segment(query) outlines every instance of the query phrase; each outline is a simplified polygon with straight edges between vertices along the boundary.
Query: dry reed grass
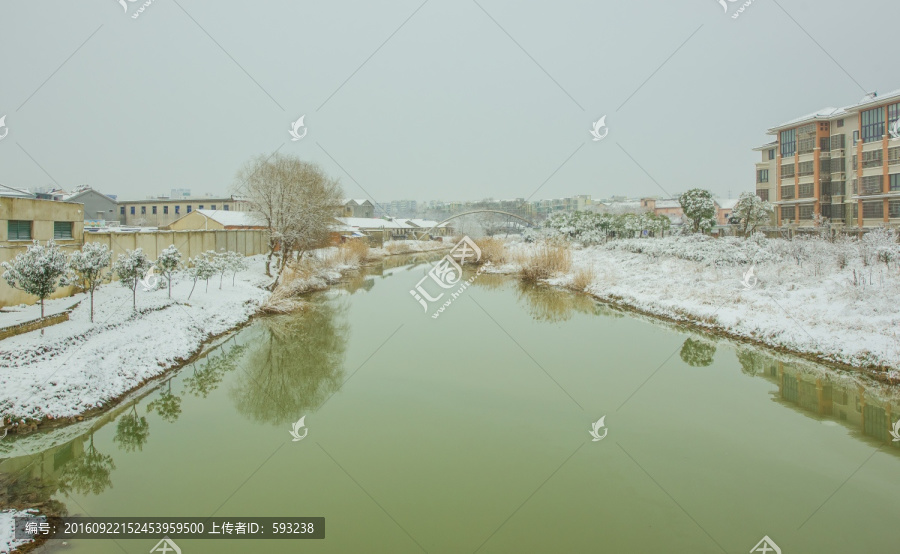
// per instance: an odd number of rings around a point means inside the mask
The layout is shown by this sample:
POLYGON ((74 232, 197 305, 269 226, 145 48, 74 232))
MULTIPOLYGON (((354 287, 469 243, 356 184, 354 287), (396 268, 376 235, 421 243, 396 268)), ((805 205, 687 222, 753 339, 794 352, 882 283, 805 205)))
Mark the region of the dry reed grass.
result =
POLYGON ((535 282, 549 278, 560 273, 567 273, 571 267, 571 252, 567 243, 551 241, 544 241, 536 246, 532 254, 527 257, 522 263, 521 278, 527 282, 535 282))

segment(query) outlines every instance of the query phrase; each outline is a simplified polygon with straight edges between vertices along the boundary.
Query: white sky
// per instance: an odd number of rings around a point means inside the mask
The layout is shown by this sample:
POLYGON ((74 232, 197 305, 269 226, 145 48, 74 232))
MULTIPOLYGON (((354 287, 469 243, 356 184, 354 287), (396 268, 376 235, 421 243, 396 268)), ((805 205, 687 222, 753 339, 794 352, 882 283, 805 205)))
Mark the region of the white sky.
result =
POLYGON ((143 3, 128 3, 127 15, 117 0, 14 2, 0 4, 0 112, 10 133, 0 143, 0 183, 23 188, 87 185, 127 200, 189 186, 195 194, 228 192, 238 168, 249 156, 279 149, 319 163, 342 182, 346 195, 384 201, 403 199, 548 198, 578 194, 635 196, 676 193, 698 185, 722 196, 754 189, 754 147, 769 141, 766 128, 820 108, 855 103, 870 89, 884 93, 900 87, 900 76, 888 72, 900 3, 889 0, 754 0, 736 20, 730 17, 742 3, 729 3, 727 15, 716 0, 690 0, 514 2, 510 0, 291 1, 154 0, 136 20, 130 17, 143 3), (600 142, 591 141, 590 125, 605 113, 610 134, 600 142), (304 113, 308 134, 301 141, 290 142, 289 124, 304 113))

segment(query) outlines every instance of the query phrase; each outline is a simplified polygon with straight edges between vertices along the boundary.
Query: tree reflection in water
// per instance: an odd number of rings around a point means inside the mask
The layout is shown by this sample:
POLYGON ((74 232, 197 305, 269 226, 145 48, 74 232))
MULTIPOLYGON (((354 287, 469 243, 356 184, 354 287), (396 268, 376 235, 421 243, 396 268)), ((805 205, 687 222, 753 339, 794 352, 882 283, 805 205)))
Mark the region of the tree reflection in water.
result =
POLYGON ((519 282, 517 292, 519 301, 525 301, 531 315, 535 320, 555 323, 569 320, 576 313, 622 317, 620 313, 605 306, 586 294, 577 294, 567 290, 547 286, 535 285, 519 282))
POLYGON ((705 367, 709 366, 713 363, 716 350, 716 345, 705 341, 688 338, 684 343, 680 352, 680 356, 683 361, 690 366, 695 367, 705 367))
POLYGON ((112 457, 99 452, 94 448, 93 432, 91 432, 88 446, 82 456, 76 458, 66 464, 57 479, 58 490, 66 495, 72 492, 84 495, 90 493, 99 494, 112 485, 110 477, 112 471, 115 467, 112 457))
POLYGON ((237 368, 238 362, 248 348, 247 344, 235 344, 227 348, 224 344, 207 355, 204 362, 198 361, 192 366, 193 374, 184 380, 185 388, 190 394, 199 397, 206 398, 209 393, 216 389, 226 373, 237 368))
POLYGON ((331 304, 310 304, 309 308, 299 313, 261 318, 256 326, 263 335, 250 341, 250 347, 244 360, 243 369, 229 393, 239 412, 254 421, 281 424, 295 421, 303 414, 315 409, 341 386, 343 379, 343 361, 349 326, 335 322, 339 308, 331 304))
POLYGON ((148 412, 155 412, 164 420, 170 423, 174 423, 181 414, 181 397, 172 393, 171 386, 172 379, 168 378, 166 390, 162 391, 159 397, 147 404, 147 408, 148 412))
POLYGON ((132 412, 121 415, 118 421, 115 434, 113 440, 121 449, 127 452, 131 452, 135 450, 142 450, 143 446, 149 438, 149 424, 145 417, 137 415, 136 402, 132 404, 132 412))

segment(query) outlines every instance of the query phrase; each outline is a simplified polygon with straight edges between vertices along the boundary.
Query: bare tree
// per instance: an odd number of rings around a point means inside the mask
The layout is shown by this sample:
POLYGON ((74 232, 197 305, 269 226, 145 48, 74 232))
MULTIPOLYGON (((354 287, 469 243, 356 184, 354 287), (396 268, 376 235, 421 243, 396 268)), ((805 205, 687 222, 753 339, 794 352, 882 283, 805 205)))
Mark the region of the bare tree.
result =
POLYGON ((335 218, 339 213, 342 192, 337 180, 329 177, 315 164, 303 161, 296 157, 277 153, 270 156, 259 155, 251 159, 238 171, 235 191, 249 202, 251 212, 269 229, 269 254, 267 259, 266 274, 271 276, 270 267, 275 252, 280 249, 281 260, 278 272, 279 277, 287 262, 297 254, 298 260, 308 250, 326 245, 335 218))

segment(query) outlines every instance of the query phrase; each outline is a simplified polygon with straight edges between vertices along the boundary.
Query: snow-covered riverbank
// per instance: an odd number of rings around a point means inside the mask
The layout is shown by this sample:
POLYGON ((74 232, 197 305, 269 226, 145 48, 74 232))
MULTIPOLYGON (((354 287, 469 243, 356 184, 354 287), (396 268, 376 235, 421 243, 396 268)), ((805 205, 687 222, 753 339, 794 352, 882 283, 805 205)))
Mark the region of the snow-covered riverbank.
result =
MULTIPOLYGON (((604 246, 582 247, 572 244, 570 268, 545 280, 548 284, 577 289, 601 299, 672 320, 686 322, 735 337, 850 366, 891 370, 890 377, 900 378, 900 278, 896 258, 886 263, 879 261, 877 245, 852 243, 833 244, 818 240, 807 241, 716 239, 701 237, 674 237, 663 239, 633 239, 613 241, 604 246)), ((507 242, 502 256, 491 270, 502 273, 518 273, 539 248, 537 243, 507 242)))
MULTIPOLYGON (((137 292, 137 313, 132 308, 132 291, 115 283, 104 284, 96 291, 94 323, 89 320, 89 301, 83 301, 71 312, 69 321, 0 341, 0 413, 6 424, 31 426, 35 422, 80 416, 103 407, 147 381, 181 365, 199 351, 205 342, 246 322, 263 307, 271 294, 266 288, 274 279, 264 275, 265 256, 255 256, 247 259, 249 269, 237 273, 233 285, 231 272, 226 274, 220 289, 218 275, 211 277, 207 291, 205 281, 200 280, 188 301, 193 283, 185 274, 173 280, 171 300, 165 288, 148 291, 139 286, 137 292)), ((303 277, 292 284, 291 295, 327 287, 345 273, 359 268, 364 260, 346 256, 333 247, 316 251, 310 257, 316 261, 304 267, 303 277)), ((377 258, 396 253, 438 250, 448 247, 438 242, 422 243, 411 241, 402 248, 372 249, 370 257, 377 258)), ((27 306, 0 314, 0 328, 40 314, 39 306, 27 306)), ((67 307, 84 298, 84 294, 48 302, 48 312, 60 307, 67 307)))

